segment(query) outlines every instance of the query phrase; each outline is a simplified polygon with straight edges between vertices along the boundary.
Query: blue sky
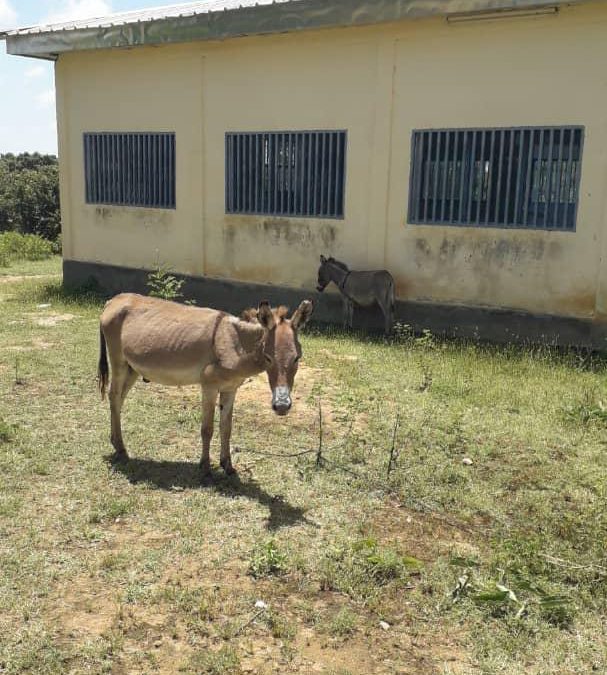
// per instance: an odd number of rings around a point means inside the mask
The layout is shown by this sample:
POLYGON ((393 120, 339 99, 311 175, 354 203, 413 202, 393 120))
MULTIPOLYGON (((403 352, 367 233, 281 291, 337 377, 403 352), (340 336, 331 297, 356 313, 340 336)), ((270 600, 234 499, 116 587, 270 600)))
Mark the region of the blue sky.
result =
MULTIPOLYGON (((57 149, 53 66, 52 62, 7 55, 4 41, 0 41, 0 153, 34 151, 56 154, 57 149)), ((0 30, 22 26, 96 16, 136 9, 180 3, 170 0, 0 0, 0 30)))

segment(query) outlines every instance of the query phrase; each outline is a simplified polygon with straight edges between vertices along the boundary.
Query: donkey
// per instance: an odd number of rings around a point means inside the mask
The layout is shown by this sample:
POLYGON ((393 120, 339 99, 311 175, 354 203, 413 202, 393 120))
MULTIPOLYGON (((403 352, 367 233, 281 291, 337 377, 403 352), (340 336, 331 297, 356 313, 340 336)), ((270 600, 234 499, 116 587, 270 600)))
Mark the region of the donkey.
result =
POLYGON ((350 271, 348 266, 332 257, 326 258, 321 254, 318 275, 317 291, 322 292, 331 281, 338 287, 344 298, 344 326, 352 328, 354 304, 361 307, 369 307, 377 303, 383 312, 385 321, 385 331, 387 335, 391 333, 394 320, 394 281, 392 276, 387 270, 371 271, 350 271))
POLYGON ((100 353, 98 369, 99 388, 103 400, 109 382, 108 353, 111 366, 109 394, 111 417, 111 442, 114 448, 112 462, 125 461, 128 457, 121 430, 121 411, 126 396, 138 378, 171 386, 199 384, 202 390, 202 454, 200 465, 202 477, 210 474, 210 445, 213 433, 214 411, 218 396, 220 404, 220 463, 227 475, 234 473, 230 452, 230 442, 233 408, 236 392, 247 378, 266 370, 272 394, 272 408, 278 416, 286 415, 291 407, 291 391, 302 353, 297 333, 308 321, 313 312, 313 301, 304 300, 289 320, 285 306, 272 310, 268 302, 261 302, 257 310, 249 311, 246 321, 211 308, 199 308, 130 293, 116 295, 106 305, 100 319, 100 353))

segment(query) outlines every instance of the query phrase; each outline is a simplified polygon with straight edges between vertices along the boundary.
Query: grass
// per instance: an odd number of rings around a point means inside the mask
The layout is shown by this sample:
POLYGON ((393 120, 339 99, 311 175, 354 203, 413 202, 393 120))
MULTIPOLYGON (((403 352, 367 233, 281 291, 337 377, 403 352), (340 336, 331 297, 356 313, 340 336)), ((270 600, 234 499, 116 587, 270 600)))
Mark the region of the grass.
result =
MULTIPOLYGON (((0 283, 0 673, 118 672, 303 673, 607 673, 606 617, 607 613, 607 457, 605 451, 606 368, 603 358, 545 348, 499 347, 415 337, 404 328, 395 342, 329 330, 309 330, 303 338, 304 361, 297 379, 293 412, 283 420, 272 415, 263 376, 244 386, 237 397, 233 441, 238 477, 227 478, 216 468, 212 485, 200 486, 197 474, 200 414, 197 390, 137 384, 125 404, 124 429, 132 460, 112 472, 109 467, 109 412, 96 393, 97 325, 101 303, 92 296, 73 297, 62 291, 58 279, 22 278, 0 283), (323 462, 316 464, 319 398, 323 409, 323 462), (273 455, 312 452, 283 460, 273 455)), ((28 264, 8 269, 7 275, 58 273, 57 259, 36 270, 28 264)), ((217 438, 211 456, 217 467, 217 438)))
POLYGON ((3 277, 22 276, 50 275, 57 276, 61 274, 62 259, 61 256, 54 255, 46 259, 33 261, 9 261, 7 266, 0 266, 0 283, 3 277))

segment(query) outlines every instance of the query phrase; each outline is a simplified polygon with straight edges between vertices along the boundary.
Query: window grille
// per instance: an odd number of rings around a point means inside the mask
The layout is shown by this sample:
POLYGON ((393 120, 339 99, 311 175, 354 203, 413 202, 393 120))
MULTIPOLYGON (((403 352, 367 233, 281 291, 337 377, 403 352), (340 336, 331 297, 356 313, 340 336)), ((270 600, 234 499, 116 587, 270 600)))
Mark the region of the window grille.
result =
POLYGON ((238 214, 260 214, 284 216, 344 218, 346 131, 307 131, 294 132, 226 133, 226 212, 238 214))
POLYGON ((527 127, 521 128, 465 129, 414 131, 412 141, 412 168, 410 180, 409 222, 421 224, 440 224, 491 227, 543 229, 575 231, 581 169, 584 127, 527 127))
POLYGON ((159 208, 176 208, 175 169, 175 133, 145 133, 101 132, 103 133, 84 133, 84 147, 86 202, 92 204, 122 205, 129 206, 159 208))

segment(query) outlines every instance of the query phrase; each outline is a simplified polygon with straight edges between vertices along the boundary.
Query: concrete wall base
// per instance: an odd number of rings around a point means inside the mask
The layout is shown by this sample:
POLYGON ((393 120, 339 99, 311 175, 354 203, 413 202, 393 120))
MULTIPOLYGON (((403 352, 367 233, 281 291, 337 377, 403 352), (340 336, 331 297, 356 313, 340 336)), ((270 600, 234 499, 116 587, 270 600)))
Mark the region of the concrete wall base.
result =
MULTIPOLYGON (((579 319, 547 315, 539 315, 518 311, 417 302, 397 301, 396 310, 397 321, 410 326, 417 332, 427 329, 434 333, 457 337, 478 339, 501 343, 529 343, 590 348, 602 351, 607 349, 607 324, 579 319)), ((202 277, 175 275, 185 281, 182 291, 185 298, 195 299, 198 305, 219 308, 238 315, 245 308, 259 305, 260 300, 268 300, 273 305, 285 304, 294 309, 303 299, 310 298, 316 302, 314 321, 341 324, 343 315, 341 298, 333 293, 320 294, 314 291, 202 277)), ((109 295, 124 292, 146 293, 147 270, 130 268, 72 260, 63 260, 64 284, 68 289, 93 284, 109 295)), ((381 311, 356 309, 353 327, 375 331, 383 328, 381 311)))

